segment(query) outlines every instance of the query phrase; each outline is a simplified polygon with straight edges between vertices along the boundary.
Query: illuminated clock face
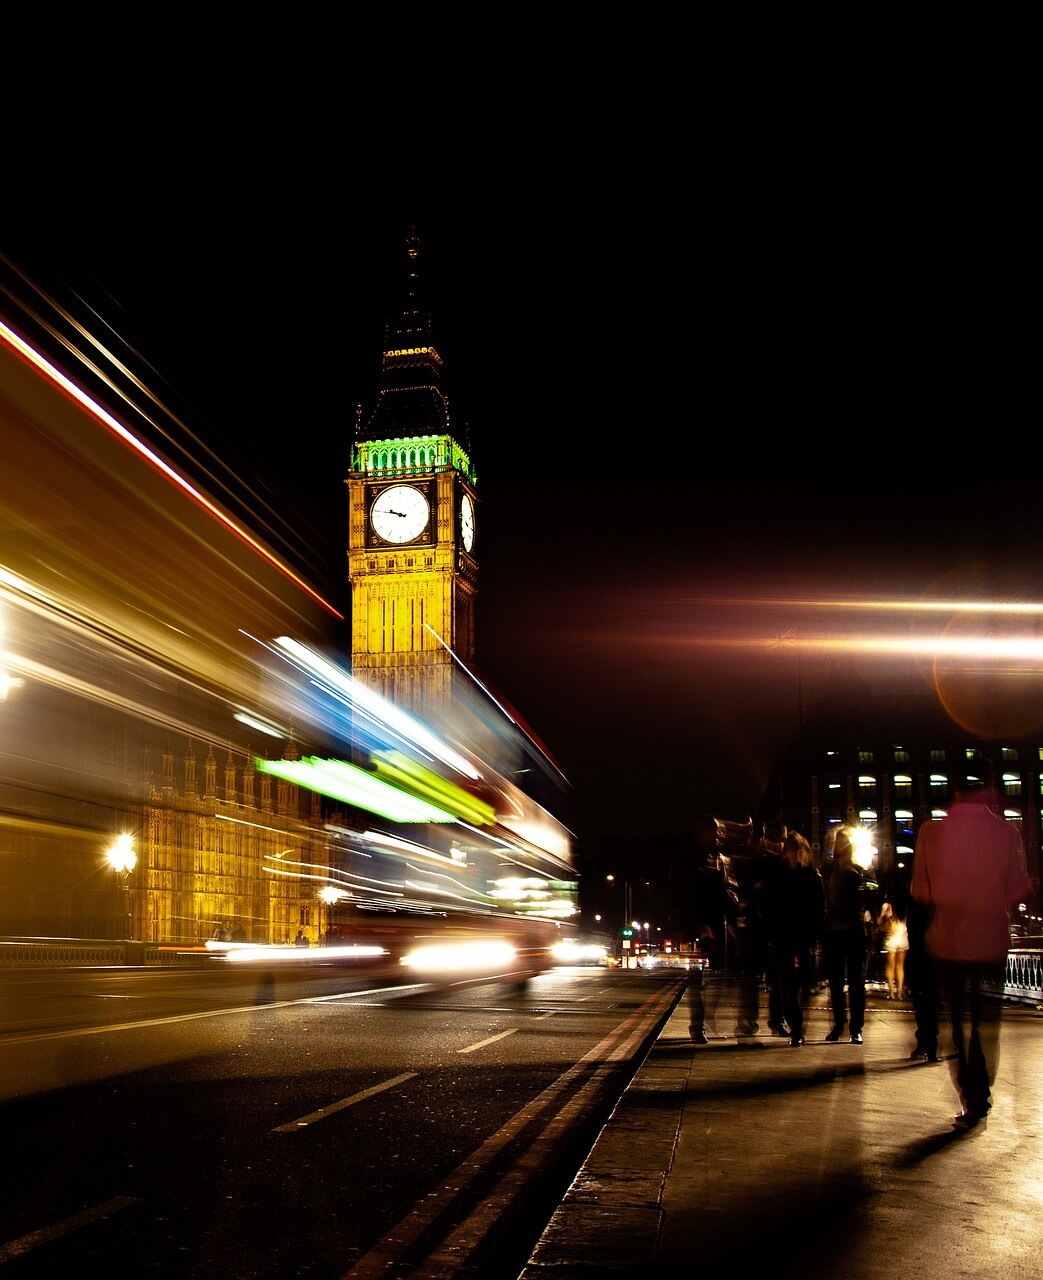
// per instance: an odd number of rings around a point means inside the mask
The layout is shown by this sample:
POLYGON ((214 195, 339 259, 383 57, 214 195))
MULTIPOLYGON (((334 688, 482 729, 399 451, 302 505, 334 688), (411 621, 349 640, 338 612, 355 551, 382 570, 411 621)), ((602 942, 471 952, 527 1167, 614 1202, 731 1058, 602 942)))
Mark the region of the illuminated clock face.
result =
POLYGON ((410 485, 395 485, 382 491, 374 501, 370 514, 371 525, 376 534, 386 541, 398 544, 412 541, 421 535, 427 528, 430 516, 430 509, 426 496, 417 488, 410 485))
POLYGON ((473 546, 475 526, 474 506, 469 495, 465 494, 461 497, 460 512, 460 523, 462 544, 465 550, 470 552, 473 546))

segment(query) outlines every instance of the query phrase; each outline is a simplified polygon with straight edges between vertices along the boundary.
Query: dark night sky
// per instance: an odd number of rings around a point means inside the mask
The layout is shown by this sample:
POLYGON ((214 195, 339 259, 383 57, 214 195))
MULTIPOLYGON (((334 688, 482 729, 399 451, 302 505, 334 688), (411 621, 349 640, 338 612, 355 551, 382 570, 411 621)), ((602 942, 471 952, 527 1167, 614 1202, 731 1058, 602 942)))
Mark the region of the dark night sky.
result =
MULTIPOLYGON (((996 314, 994 279, 1017 246, 952 259, 972 220, 936 222, 937 199, 906 172, 889 184, 841 167, 824 172, 810 164, 777 182, 781 167, 740 183, 657 181, 639 207, 583 191, 582 173, 567 192, 477 196, 441 202, 262 204, 225 193, 206 208, 176 193, 103 220, 0 245, 12 258, 71 286, 153 367, 156 384, 196 436, 272 509, 272 535, 287 538, 317 582, 336 596, 346 543, 344 491, 355 405, 376 395, 384 323, 400 305, 403 238, 414 222, 424 242, 423 280, 457 427, 469 429, 481 494, 478 666, 552 749, 574 788, 574 829, 589 851, 606 837, 687 832, 700 812, 736 818, 755 812, 770 765, 797 729, 799 692, 807 704, 829 675, 830 654, 779 639, 840 635, 856 625, 851 610, 808 602, 996 591, 1036 599, 1041 535, 1017 391, 1024 339, 996 314), (1004 549, 1015 541, 1027 552, 1022 573, 1004 549)), ((865 659, 867 678, 924 685, 913 661, 865 659)), ((891 629, 919 625, 888 615, 891 629)))

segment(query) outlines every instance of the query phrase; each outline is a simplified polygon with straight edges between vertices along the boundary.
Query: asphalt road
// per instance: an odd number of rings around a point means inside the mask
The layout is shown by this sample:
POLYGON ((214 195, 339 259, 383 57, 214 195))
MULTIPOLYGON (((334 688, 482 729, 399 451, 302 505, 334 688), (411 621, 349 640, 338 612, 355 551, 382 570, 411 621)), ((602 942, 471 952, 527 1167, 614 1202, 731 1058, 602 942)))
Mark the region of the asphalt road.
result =
POLYGON ((0 974, 0 1083, 9 1174, 0 1212, 0 1277, 71 1275, 262 1280, 291 1278, 516 1275, 680 992, 678 976, 587 968, 553 970, 533 980, 523 994, 499 984, 405 985, 314 967, 292 975, 131 970, 82 970, 0 974))

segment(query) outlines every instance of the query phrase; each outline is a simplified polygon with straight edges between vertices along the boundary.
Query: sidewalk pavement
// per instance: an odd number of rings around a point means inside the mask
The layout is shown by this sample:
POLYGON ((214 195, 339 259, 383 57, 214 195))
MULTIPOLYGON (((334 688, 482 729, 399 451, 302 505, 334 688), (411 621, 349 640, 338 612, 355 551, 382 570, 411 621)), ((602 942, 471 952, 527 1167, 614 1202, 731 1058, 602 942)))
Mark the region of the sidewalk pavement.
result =
POLYGON ((989 1118, 967 1133, 951 1127, 960 1105, 951 1075, 954 1058, 943 1015, 939 1064, 910 1059, 915 1029, 910 1007, 870 990, 862 1046, 824 1042, 831 1023, 826 992, 817 993, 807 1017, 803 1047, 769 1034, 738 1042, 733 1036, 734 1008, 721 1001, 705 1047, 690 1042, 686 997, 677 1005, 619 1103, 517 1280, 698 1276, 705 1268, 724 1264, 772 1275, 773 1279, 915 1280, 928 1276, 1038 1280, 1043 1264, 1043 1013, 1009 1004, 1004 1008, 998 1073, 989 1118))

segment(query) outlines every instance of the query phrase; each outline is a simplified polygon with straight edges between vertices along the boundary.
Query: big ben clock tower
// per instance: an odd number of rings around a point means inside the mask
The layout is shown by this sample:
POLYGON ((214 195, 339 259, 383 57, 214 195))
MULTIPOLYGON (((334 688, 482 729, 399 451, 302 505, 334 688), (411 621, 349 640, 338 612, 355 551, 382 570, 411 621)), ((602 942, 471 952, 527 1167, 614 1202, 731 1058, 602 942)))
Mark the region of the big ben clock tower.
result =
POLYGON ((395 703, 425 716, 447 714, 452 707, 456 659, 468 666, 474 659, 477 576, 476 477, 469 455, 454 436, 448 399, 441 386, 442 360, 432 342, 430 316, 421 301, 419 287, 420 242, 415 230, 406 241, 406 300, 397 323, 386 325, 380 394, 368 416, 359 409, 347 483, 349 494, 348 570, 351 587, 352 676, 395 703))

